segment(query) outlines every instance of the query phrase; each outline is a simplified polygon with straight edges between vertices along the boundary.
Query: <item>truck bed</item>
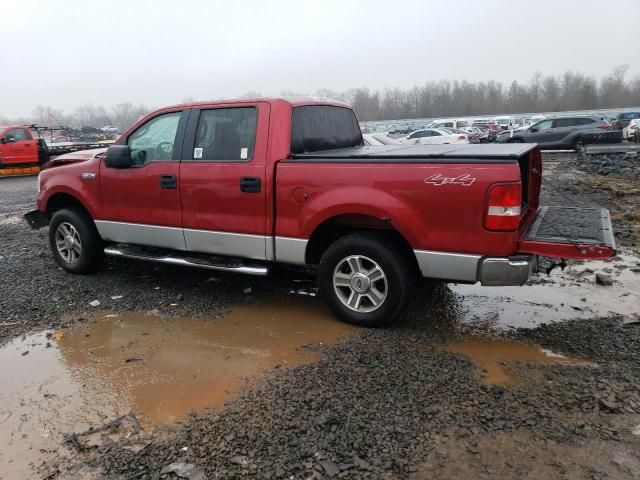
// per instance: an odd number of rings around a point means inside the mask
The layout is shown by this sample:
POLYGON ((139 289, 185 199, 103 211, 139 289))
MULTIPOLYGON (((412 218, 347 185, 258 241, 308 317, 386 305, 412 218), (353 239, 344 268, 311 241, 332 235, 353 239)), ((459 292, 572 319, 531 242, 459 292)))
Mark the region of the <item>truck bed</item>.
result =
POLYGON ((337 163, 341 162, 352 163, 513 163, 536 147, 536 144, 512 143, 514 144, 471 144, 427 145, 393 145, 356 147, 292 155, 290 162, 327 163, 337 163))

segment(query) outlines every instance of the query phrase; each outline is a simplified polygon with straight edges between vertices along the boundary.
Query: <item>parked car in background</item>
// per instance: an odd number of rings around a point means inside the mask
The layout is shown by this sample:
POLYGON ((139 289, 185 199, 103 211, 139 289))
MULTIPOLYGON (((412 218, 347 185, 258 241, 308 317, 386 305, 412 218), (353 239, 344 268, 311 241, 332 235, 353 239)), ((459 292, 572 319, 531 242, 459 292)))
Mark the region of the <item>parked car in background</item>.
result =
POLYGON ((496 140, 500 143, 538 143, 542 149, 575 149, 588 135, 591 139, 596 135, 611 129, 611 124, 596 117, 576 116, 570 117, 559 117, 540 121, 530 127, 501 133, 496 140))
POLYGON ((484 141, 482 136, 481 138, 480 136, 481 142, 490 143, 495 141, 497 137, 497 132, 493 130, 487 125, 478 124, 473 128, 476 128, 482 132, 483 132, 484 137, 484 141))
POLYGON ((485 143, 487 142, 488 134, 488 129, 483 130, 477 127, 469 126, 468 127, 464 127, 460 129, 463 132, 468 133, 475 136, 479 141, 481 143, 485 143))
POLYGON ((450 128, 459 129, 468 126, 469 122, 465 119, 436 119, 429 124, 429 128, 450 128))
POLYGON ((516 128, 517 124, 516 118, 512 116, 501 116, 495 118, 495 122, 502 130, 506 130, 514 128, 516 128))
POLYGON ((490 131, 496 134, 500 132, 501 130, 497 123, 495 121, 491 120, 485 120, 479 119, 481 120, 474 120, 473 124, 472 125, 476 127, 481 127, 479 128, 485 127, 489 128, 490 131))
POLYGON ((613 126, 618 129, 623 129, 628 126, 631 120, 636 119, 640 119, 640 112, 623 112, 619 113, 615 122, 613 126))
POLYGON ((101 130, 106 133, 119 133, 119 131, 118 127, 114 126, 103 126, 101 130))
POLYGON ((632 119, 628 125, 623 129, 623 138, 629 142, 633 142, 640 143, 640 119, 632 119))
POLYGON ((470 135, 463 132, 457 133, 449 129, 441 128, 429 128, 420 130, 414 132, 405 137, 398 139, 401 142, 407 144, 451 144, 470 143, 469 136, 470 135))
POLYGON ((453 134, 463 135, 467 135, 469 143, 480 143, 480 140, 478 135, 474 132, 468 132, 464 130, 460 129, 450 128, 442 128, 442 130, 448 131, 453 134))

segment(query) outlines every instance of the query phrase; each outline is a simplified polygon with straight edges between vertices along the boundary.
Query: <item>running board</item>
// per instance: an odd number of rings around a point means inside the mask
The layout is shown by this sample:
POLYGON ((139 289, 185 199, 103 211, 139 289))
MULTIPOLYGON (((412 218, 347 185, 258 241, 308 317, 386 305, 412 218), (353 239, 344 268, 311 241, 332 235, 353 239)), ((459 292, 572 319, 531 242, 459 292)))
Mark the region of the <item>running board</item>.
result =
POLYGON ((124 248, 117 248, 113 246, 109 246, 104 249, 105 254, 111 256, 174 265, 185 266, 238 273, 257 276, 266 276, 268 272, 267 266, 253 265, 244 265, 240 263, 232 263, 216 262, 205 258, 191 257, 183 257, 167 254, 155 255, 124 248))

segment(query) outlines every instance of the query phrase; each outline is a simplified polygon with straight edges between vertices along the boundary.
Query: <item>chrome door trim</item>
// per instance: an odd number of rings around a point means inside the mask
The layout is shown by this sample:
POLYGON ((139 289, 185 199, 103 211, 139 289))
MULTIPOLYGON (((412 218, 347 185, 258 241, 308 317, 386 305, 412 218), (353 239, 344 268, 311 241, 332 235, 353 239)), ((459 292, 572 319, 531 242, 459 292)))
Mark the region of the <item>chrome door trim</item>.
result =
POLYGON ((267 237, 263 235, 243 234, 227 232, 214 231, 191 229, 184 229, 184 237, 187 250, 196 252, 207 253, 231 256, 263 260, 267 259, 266 249, 267 245, 267 237))
POLYGON ((103 240, 121 243, 127 243, 179 250, 185 250, 187 249, 182 228, 113 221, 99 220, 95 220, 96 227, 100 235, 103 240))
POLYGON ((308 240, 304 239, 287 237, 275 237, 259 235, 192 229, 100 220, 96 220, 95 224, 101 237, 106 241, 144 245, 181 250, 271 261, 300 265, 306 265, 305 257, 308 240))

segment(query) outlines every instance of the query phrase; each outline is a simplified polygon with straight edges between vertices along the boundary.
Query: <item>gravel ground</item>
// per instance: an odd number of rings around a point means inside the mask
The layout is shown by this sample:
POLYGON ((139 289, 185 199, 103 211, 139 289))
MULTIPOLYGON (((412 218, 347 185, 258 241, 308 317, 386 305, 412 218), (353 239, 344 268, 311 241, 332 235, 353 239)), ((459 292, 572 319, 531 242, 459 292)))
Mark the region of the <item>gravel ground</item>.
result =
MULTIPOLYGON (((324 353, 318 362, 271 372, 229 401, 223 410, 195 413, 179 423, 128 437, 63 463, 49 462, 41 471, 52 478, 177 478, 163 468, 178 460, 198 466, 208 478, 515 478, 640 478, 640 436, 632 433, 640 424, 640 328, 618 317, 570 321, 500 333, 519 341, 536 342, 553 351, 594 362, 598 367, 512 363, 504 365, 516 381, 506 387, 490 386, 478 381, 475 366, 463 355, 446 352, 442 346, 460 334, 452 293, 443 286, 424 283, 406 317, 393 327, 381 330, 361 329, 329 348, 318 348, 324 353)), ((89 302, 98 299, 103 309, 149 311, 178 316, 214 316, 224 313, 231 305, 267 296, 282 296, 301 275, 282 268, 270 280, 190 270, 188 276, 180 269, 110 259, 96 276, 71 276, 56 268, 47 248, 45 230, 35 233, 14 219, 17 211, 28 210, 35 193, 35 178, 0 179, 0 274, 4 280, 0 286, 0 342, 29 331, 69 326, 92 311, 89 302)), ((637 248, 637 225, 625 221, 626 208, 638 206, 637 196, 624 195, 623 203, 612 188, 593 191, 594 173, 562 156, 548 155, 545 167, 557 191, 545 188, 544 201, 566 205, 565 194, 572 194, 579 203, 611 208, 620 244, 637 248)), ((604 176, 612 185, 634 185, 635 179, 616 173, 604 176)))

